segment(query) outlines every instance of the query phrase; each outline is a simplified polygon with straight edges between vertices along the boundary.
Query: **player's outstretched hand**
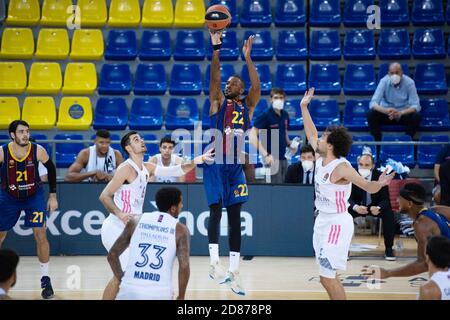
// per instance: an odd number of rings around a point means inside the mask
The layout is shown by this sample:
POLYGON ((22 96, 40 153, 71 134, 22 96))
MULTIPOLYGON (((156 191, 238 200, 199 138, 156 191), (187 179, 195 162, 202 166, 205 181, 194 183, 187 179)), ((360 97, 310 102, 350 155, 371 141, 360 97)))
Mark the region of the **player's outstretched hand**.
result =
POLYGON ((313 87, 306 91, 305 92, 304 96, 301 101, 301 106, 306 107, 308 106, 312 99, 314 95, 314 87, 313 87))
POLYGON ((253 38, 255 37, 254 35, 250 35, 248 39, 244 41, 243 52, 245 59, 251 58, 250 57, 252 46, 253 38))
POLYGON ((50 214, 58 208, 58 202, 56 198, 56 195, 50 195, 47 204, 47 210, 50 214))
POLYGON ((388 169, 387 167, 382 174, 380 176, 378 180, 378 182, 380 182, 382 186, 386 186, 389 185, 392 180, 395 176, 395 172, 394 171, 387 175, 388 169))
POLYGON ((374 265, 369 265, 371 266, 366 265, 364 266, 363 266, 361 271, 362 273, 362 275, 371 277, 375 279, 384 279, 388 278, 388 274, 387 270, 378 266, 374 265))
POLYGON ((117 216, 126 226, 128 222, 132 217, 132 215, 122 212, 120 212, 117 216))
POLYGON ((205 163, 209 164, 213 162, 214 161, 215 151, 214 149, 208 149, 204 154, 194 158, 194 163, 197 164, 201 164, 205 163))
POLYGON ((209 28, 210 37, 211 35, 211 40, 213 45, 217 45, 222 43, 222 38, 223 30, 218 31, 210 30, 209 28))

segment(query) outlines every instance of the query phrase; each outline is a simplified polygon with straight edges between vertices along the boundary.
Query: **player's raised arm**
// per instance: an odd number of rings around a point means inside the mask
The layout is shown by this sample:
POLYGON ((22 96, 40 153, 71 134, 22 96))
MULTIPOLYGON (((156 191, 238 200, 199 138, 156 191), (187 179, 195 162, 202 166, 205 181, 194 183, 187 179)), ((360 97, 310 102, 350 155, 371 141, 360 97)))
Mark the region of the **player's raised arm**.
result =
POLYGON ((47 153, 47 152, 42 146, 38 145, 37 150, 37 160, 43 164, 46 168, 48 172, 49 193, 49 197, 47 205, 47 209, 50 213, 58 208, 58 204, 56 196, 57 183, 56 174, 56 168, 54 164, 47 153))
POLYGON ((314 88, 310 88, 309 90, 305 92, 300 104, 303 120, 306 137, 309 143, 316 152, 317 150, 318 136, 318 132, 314 124, 308 109, 308 106, 312 99, 314 95, 314 88))
POLYGON ((179 287, 177 300, 185 300, 185 294, 189 279, 190 275, 190 266, 189 262, 190 248, 190 236, 189 231, 185 225, 177 223, 176 230, 176 239, 177 255, 179 267, 178 276, 178 283, 179 287))
POLYGON ((220 64, 219 58, 220 54, 220 49, 222 42, 221 40, 223 31, 210 31, 211 39, 213 48, 212 59, 210 69, 210 84, 209 88, 210 108, 210 115, 217 113, 225 98, 223 93, 221 89, 220 64))
POLYGON ((121 165, 117 170, 114 176, 110 182, 106 186, 100 195, 99 199, 106 209, 111 213, 115 215, 125 223, 127 223, 130 217, 131 216, 121 211, 115 204, 113 200, 113 196, 116 191, 124 184, 127 178, 132 172, 133 169, 127 165, 121 165))
POLYGON ((250 35, 248 39, 244 41, 243 52, 244 57, 247 65, 250 80, 251 84, 249 90, 246 103, 248 108, 250 109, 250 115, 253 116, 253 111, 260 99, 261 93, 261 85, 259 77, 253 62, 251 58, 251 54, 252 44, 254 37, 254 35, 250 35))

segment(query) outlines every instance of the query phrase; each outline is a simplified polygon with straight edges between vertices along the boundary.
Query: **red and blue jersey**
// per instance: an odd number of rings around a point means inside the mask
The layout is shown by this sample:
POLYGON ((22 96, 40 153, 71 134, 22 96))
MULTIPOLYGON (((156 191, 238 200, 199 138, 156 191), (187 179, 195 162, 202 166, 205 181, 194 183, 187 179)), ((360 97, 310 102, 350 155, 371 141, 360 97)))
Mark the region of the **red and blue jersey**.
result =
POLYGON ((7 193, 14 198, 21 200, 25 200, 36 193, 36 192, 41 186, 41 182, 38 171, 39 163, 37 159, 37 144, 31 143, 29 145, 28 151, 24 158, 20 159, 16 158, 11 149, 12 142, 2 146, 4 156, 4 160, 0 168, 1 178, 1 190, 7 193))

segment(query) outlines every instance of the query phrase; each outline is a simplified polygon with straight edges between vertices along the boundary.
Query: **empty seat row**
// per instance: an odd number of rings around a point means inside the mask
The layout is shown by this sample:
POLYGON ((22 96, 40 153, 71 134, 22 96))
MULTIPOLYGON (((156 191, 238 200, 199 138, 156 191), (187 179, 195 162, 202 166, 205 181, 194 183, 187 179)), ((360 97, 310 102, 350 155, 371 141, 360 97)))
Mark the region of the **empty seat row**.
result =
POLYGON ((28 28, 5 28, 3 32, 0 50, 0 58, 9 59, 30 59, 34 56, 39 59, 46 60, 64 60, 69 57, 74 60, 98 60, 102 58, 104 53, 104 45, 101 30, 95 29, 87 29, 75 30, 72 39, 70 46, 67 29, 45 28, 41 29, 38 36, 36 50, 32 30, 28 28))
POLYGON ((202 27, 204 23, 205 8, 203 0, 177 0, 174 13, 172 0, 145 0, 142 10, 142 18, 139 0, 111 0, 108 9, 105 0, 76 0, 73 4, 71 0, 44 0, 42 6, 42 14, 38 0, 10 0, 5 24, 20 26, 33 26, 39 24, 47 26, 61 26, 102 27, 107 23, 109 27, 136 27, 140 24, 144 27, 169 27, 173 25, 177 27, 202 27))
POLYGON ((33 94, 56 94, 61 91, 65 94, 93 94, 97 87, 97 75, 94 63, 68 63, 65 70, 64 77, 64 84, 59 63, 54 62, 44 63, 36 62, 31 65, 28 80, 25 65, 20 62, 0 62, 0 94, 20 94, 26 91, 33 94))

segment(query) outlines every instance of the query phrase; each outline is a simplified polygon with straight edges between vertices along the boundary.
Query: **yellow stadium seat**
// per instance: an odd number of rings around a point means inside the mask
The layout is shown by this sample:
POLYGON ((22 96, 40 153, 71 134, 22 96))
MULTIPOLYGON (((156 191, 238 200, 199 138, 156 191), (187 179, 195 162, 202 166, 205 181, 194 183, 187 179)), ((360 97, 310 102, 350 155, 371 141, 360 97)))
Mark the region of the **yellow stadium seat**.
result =
POLYGON ((78 29, 80 30, 75 30, 72 39, 72 44, 71 48, 70 58, 74 60, 98 60, 102 58, 104 53, 104 45, 103 36, 101 30, 97 29, 78 29))
POLYGON ((69 19, 73 20, 72 5, 72 0, 44 0, 42 7, 42 14, 40 24, 47 26, 57 26, 66 27, 69 19), (69 13, 66 12, 69 11, 69 13))
POLYGON ((52 97, 26 97, 24 103, 22 111, 22 120, 25 120, 30 126, 34 130, 44 130, 53 129, 55 125, 56 121, 56 112, 55 105, 54 101, 52 97))
POLYGON ((96 89, 97 85, 97 76, 95 66, 93 63, 69 63, 66 67, 64 78, 64 84, 62 90, 63 94, 93 94, 96 89))
POLYGON ((81 15, 81 27, 101 27, 105 25, 107 18, 107 8, 105 0, 78 0, 77 5, 79 6, 81 15))
POLYGON ((61 90, 62 82, 62 78, 60 66, 58 63, 53 62, 47 63, 43 63, 37 62, 32 64, 29 75, 29 81, 27 91, 28 93, 39 94, 57 94, 61 90))
POLYGON ((141 19, 141 15, 139 3, 139 0, 111 0, 109 10, 109 14, 108 25, 112 27, 137 27, 139 24, 141 19))
POLYGON ((39 59, 56 60, 62 60, 67 58, 69 54, 69 46, 70 48, 68 33, 66 29, 52 29, 44 28, 40 30, 37 42, 37 47, 35 56, 39 59))
POLYGON ((203 27, 205 22, 204 18, 205 14, 205 6, 203 0, 177 0, 175 8, 175 13, 174 26, 179 27, 196 28, 203 27))
POLYGON ((174 17, 173 12, 173 7, 172 0, 146 0, 143 6, 142 15, 142 26, 145 27, 155 28, 153 27, 161 28, 172 27, 174 17))
POLYGON ((20 119, 20 109, 18 99, 15 97, 0 97, 0 129, 7 129, 9 125, 12 121, 20 119))
POLYGON ((32 26, 37 25, 40 19, 40 8, 38 0, 9 0, 8 13, 6 20, 7 25, 25 26, 32 26))
POLYGON ((32 30, 28 28, 4 28, 3 33, 1 44, 0 58, 9 59, 31 59, 34 52, 34 40, 32 30))
POLYGON ((92 123, 93 117, 92 108, 90 100, 88 97, 63 97, 60 103, 58 117, 57 128, 63 130, 89 130, 92 123))
POLYGON ((19 94, 24 92, 27 85, 27 76, 25 67, 24 63, 20 62, 0 62, 0 94, 19 94))

